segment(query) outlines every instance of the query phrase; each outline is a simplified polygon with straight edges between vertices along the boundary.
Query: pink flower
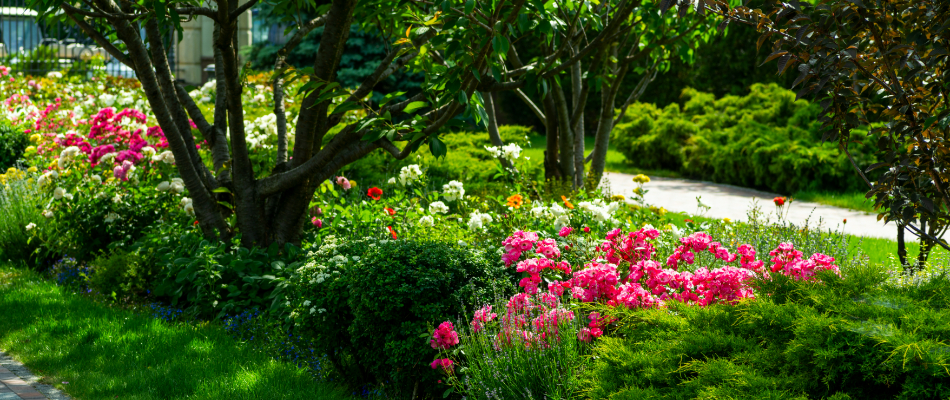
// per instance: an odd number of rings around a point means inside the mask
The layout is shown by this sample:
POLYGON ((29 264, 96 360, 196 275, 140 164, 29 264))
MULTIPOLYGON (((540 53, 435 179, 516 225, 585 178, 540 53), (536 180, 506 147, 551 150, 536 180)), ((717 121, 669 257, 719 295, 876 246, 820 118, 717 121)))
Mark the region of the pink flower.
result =
POLYGON ((433 333, 433 337, 429 342, 433 349, 446 349, 459 343, 459 338, 457 333, 454 329, 454 325, 450 321, 445 321, 439 325, 439 326, 433 333))
POLYGON ((437 359, 433 361, 430 365, 432 369, 437 369, 441 367, 446 373, 450 373, 454 371, 454 363, 452 360, 445 358, 447 359, 437 359))
POLYGON ((313 217, 311 221, 314 226, 318 228, 322 228, 323 223, 322 220, 317 218, 318 217, 313 217))
POLYGON ((348 179, 342 176, 338 176, 336 179, 336 183, 341 186, 344 190, 348 190, 352 187, 348 179))
POLYGON ((123 181, 127 181, 128 179, 127 175, 130 169, 133 167, 132 162, 126 160, 120 165, 115 166, 113 170, 114 174, 114 177, 123 181))
POLYGON ((562 228, 561 228, 558 234, 561 237, 565 237, 569 235, 570 235, 574 228, 566 226, 562 228))
POLYGON ((493 320, 497 317, 497 313, 492 313, 492 305, 486 305, 480 309, 475 312, 471 325, 474 332, 478 332, 483 328, 483 324, 493 320))

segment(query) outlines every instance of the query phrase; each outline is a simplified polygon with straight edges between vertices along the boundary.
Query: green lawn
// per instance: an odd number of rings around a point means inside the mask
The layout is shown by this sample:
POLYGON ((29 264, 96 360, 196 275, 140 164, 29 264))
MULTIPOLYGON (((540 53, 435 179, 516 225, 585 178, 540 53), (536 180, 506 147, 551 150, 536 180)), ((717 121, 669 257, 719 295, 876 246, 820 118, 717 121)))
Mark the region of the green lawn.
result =
POLYGON ((346 399, 350 396, 328 384, 315 382, 307 372, 288 363, 279 362, 247 345, 235 341, 218 325, 169 324, 141 313, 100 304, 77 294, 66 292, 32 271, 2 263, 0 271, 0 346, 38 374, 48 376, 47 381, 77 399, 278 399, 346 399))
POLYGON ((864 194, 859 192, 849 193, 838 193, 823 191, 802 191, 793 195, 792 198, 803 201, 814 202, 838 207, 867 212, 873 214, 877 214, 873 206, 873 201, 866 198, 864 194))
MULTIPOLYGON (((606 170, 612 172, 618 172, 632 174, 638 174, 642 173, 651 176, 675 178, 681 177, 677 172, 664 170, 651 170, 638 168, 629 164, 623 154, 609 146, 608 148, 606 164, 606 170)), ((542 135, 530 135, 531 147, 523 150, 523 155, 529 157, 532 162, 542 163, 546 144, 546 137, 542 135)), ((594 147, 595 138, 588 135, 585 139, 585 150, 588 154, 594 147)))

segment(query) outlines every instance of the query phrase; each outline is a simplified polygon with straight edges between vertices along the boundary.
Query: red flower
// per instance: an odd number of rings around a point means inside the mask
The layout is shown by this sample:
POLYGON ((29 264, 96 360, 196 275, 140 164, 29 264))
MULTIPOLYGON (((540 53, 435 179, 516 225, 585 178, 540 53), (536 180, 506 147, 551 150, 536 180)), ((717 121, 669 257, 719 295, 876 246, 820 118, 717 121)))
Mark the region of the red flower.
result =
POLYGON ((392 236, 393 240, 395 240, 397 239, 397 235, 393 228, 391 226, 387 226, 387 228, 392 236))
POLYGON ((383 192, 380 188, 376 187, 373 187, 368 189, 367 194, 369 197, 376 201, 380 200, 383 193, 383 192))
POLYGON ((694 221, 690 219, 685 219, 684 222, 688 223, 692 223, 694 221))
POLYGON ((775 205, 780 207, 784 205, 785 203, 786 198, 784 197, 776 197, 772 200, 775 204, 775 205))
POLYGON ((198 219, 197 221, 196 219, 193 224, 194 225, 198 225, 199 223, 198 219))
POLYGON ((387 207, 386 206, 385 210, 390 216, 394 216, 396 212, 395 211, 394 209, 387 207))

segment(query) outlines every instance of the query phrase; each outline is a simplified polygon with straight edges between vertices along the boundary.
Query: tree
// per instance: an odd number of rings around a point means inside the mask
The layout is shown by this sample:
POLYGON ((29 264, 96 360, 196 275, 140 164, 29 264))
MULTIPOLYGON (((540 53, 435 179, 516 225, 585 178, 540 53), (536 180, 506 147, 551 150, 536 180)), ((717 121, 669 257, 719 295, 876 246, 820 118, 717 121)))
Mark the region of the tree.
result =
POLYGON ((435 3, 424 0, 334 0, 321 6, 309 1, 274 1, 274 9, 295 23, 292 37, 279 52, 275 80, 275 110, 278 120, 277 168, 259 180, 249 159, 241 104, 242 74, 237 55, 237 18, 260 1, 252 0, 241 4, 236 0, 146 0, 138 2, 106 0, 71 1, 53 0, 30 0, 30 5, 40 11, 40 18, 69 19, 119 61, 135 70, 153 112, 167 138, 178 169, 191 197, 204 236, 225 239, 239 233, 245 247, 297 241, 315 188, 340 168, 377 149, 384 149, 396 158, 403 159, 425 142, 437 156, 447 152, 438 135, 440 127, 455 123, 455 117, 463 113, 483 122, 486 115, 480 93, 505 89, 519 84, 490 78, 492 69, 507 55, 503 45, 511 35, 517 35, 516 19, 539 4, 522 0, 475 0, 435 3), (164 39, 170 29, 180 29, 181 19, 202 16, 213 20, 217 91, 213 120, 207 121, 182 85, 176 82, 167 59, 164 39), (335 78, 352 23, 394 41, 383 62, 356 88, 342 88, 335 78), (376 103, 366 99, 378 84, 396 71, 412 67, 424 71, 426 78, 422 92, 403 101, 388 101, 397 95, 392 92, 376 103), (302 107, 294 132, 287 132, 280 85, 303 76, 310 78, 303 91, 302 107), (314 53, 312 68, 290 69, 283 60, 309 32, 323 26, 319 49, 314 53), (205 165, 197 151, 189 120, 193 120, 200 135, 211 147, 211 165, 205 165), (345 112, 362 108, 367 116, 355 122, 345 122, 345 112), (317 16, 303 21, 301 9, 317 16), (288 136, 293 134, 294 148, 288 149, 288 136), (334 104, 332 98, 346 99, 334 104))
MULTIPOLYGON (((621 0, 599 2, 549 2, 538 21, 559 21, 555 24, 537 23, 528 35, 517 37, 509 47, 506 68, 501 74, 523 75, 528 89, 515 88, 517 95, 542 122, 547 140, 544 163, 546 178, 567 181, 575 188, 583 186, 586 180, 598 183, 604 171, 611 130, 619 120, 617 109, 621 116, 630 104, 638 99, 659 71, 668 68, 672 58, 692 58, 691 46, 710 37, 705 18, 684 19, 663 15, 653 2, 621 0), (638 83, 627 93, 621 93, 625 79, 632 74, 639 76, 638 83), (587 154, 584 139, 589 129, 595 136, 594 149, 587 154), (585 111, 592 108, 590 104, 598 104, 596 116, 585 119, 585 111), (520 52, 521 43, 529 43, 530 48, 524 53, 520 52), (534 54, 531 59, 522 61, 523 53, 534 54), (588 163, 591 177, 585 177, 588 163), (586 127, 586 121, 592 121, 594 126, 586 127)), ((684 3, 679 17, 685 16, 691 6, 684 3)), ((489 110, 489 117, 495 115, 489 110)))
POLYGON ((937 0, 824 0, 815 4, 797 1, 775 3, 771 13, 740 7, 732 9, 720 2, 701 0, 704 7, 725 17, 724 22, 735 21, 751 24, 760 30, 759 47, 771 40, 773 49, 766 61, 776 60, 779 73, 798 71, 793 86, 799 86, 798 97, 813 96, 823 108, 822 118, 825 140, 836 140, 847 155, 853 129, 863 125, 872 126, 868 136, 875 145, 879 162, 862 171, 852 162, 857 174, 870 186, 866 197, 875 199, 875 206, 880 209, 879 219, 896 222, 899 228, 899 254, 906 270, 922 267, 935 244, 950 249, 941 237, 950 225, 950 111, 946 82, 950 75, 947 30, 950 25, 950 3, 937 0), (907 261, 903 241, 905 228, 921 239, 921 253, 915 266, 907 261), (886 169, 874 182, 869 181, 865 173, 880 168, 886 169))

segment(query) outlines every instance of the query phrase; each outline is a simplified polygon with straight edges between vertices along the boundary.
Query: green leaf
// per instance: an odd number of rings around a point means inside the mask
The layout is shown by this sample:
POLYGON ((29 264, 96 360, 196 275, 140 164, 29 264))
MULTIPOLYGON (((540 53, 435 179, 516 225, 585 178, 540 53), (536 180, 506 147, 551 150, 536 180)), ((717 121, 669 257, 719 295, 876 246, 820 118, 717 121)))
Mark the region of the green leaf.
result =
POLYGON ((407 113, 411 113, 411 112, 423 107, 424 107, 428 104, 427 103, 423 101, 417 101, 409 103, 404 109, 403 112, 407 113))
POLYGON ((492 40, 492 46, 495 53, 502 57, 506 56, 509 50, 510 43, 509 43, 508 39, 503 36, 495 36, 492 40))
POLYGON ((437 158, 441 157, 445 157, 447 153, 447 148, 445 144, 436 136, 430 136, 429 146, 431 154, 437 158))
POLYGON ((331 114, 332 115, 340 113, 345 113, 345 112, 361 108, 358 102, 352 101, 348 101, 343 103, 342 103, 335 107, 331 114))

